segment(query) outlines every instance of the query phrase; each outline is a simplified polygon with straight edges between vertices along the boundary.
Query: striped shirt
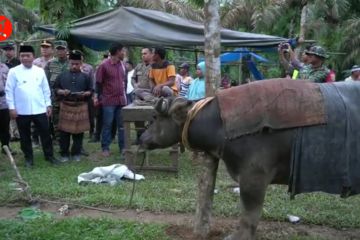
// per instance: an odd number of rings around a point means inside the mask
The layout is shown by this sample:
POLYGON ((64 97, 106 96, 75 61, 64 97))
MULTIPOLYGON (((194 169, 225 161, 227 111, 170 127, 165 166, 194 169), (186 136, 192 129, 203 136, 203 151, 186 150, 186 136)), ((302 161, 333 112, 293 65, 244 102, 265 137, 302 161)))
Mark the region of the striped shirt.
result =
POLYGON ((186 97, 188 92, 189 88, 190 85, 193 80, 190 76, 186 76, 188 77, 181 77, 180 86, 180 91, 179 95, 183 97, 186 97))
POLYGON ((127 80, 126 76, 125 69, 122 62, 116 63, 112 63, 111 59, 105 59, 99 66, 96 72, 96 81, 101 87, 102 92, 101 93, 101 101, 103 106, 118 106, 116 105, 124 106, 127 104, 126 95, 125 93, 126 89, 127 80))

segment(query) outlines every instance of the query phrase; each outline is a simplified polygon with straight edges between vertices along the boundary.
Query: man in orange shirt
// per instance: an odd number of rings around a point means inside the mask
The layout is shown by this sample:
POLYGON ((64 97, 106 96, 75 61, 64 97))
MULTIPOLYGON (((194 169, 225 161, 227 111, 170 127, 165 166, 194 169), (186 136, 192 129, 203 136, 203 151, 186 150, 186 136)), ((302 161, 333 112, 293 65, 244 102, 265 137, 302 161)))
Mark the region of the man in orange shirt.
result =
POLYGON ((178 91, 175 82, 176 73, 175 70, 175 66, 169 63, 165 58, 166 52, 164 48, 155 48, 153 56, 153 63, 149 72, 149 76, 150 80, 154 83, 154 87, 151 92, 157 97, 162 96, 167 97, 171 96, 176 95, 178 91))

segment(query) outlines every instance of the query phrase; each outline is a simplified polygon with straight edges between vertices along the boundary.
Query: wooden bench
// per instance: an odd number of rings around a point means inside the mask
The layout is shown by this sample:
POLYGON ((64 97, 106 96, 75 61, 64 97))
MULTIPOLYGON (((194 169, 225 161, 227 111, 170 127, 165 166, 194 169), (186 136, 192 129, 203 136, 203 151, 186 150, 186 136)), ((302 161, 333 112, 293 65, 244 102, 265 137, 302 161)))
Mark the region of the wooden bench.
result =
POLYGON ((178 144, 170 148, 169 154, 171 159, 171 165, 160 165, 150 165, 149 152, 142 150, 137 153, 137 146, 132 146, 131 129, 131 123, 138 122, 147 122, 152 121, 154 116, 156 113, 153 106, 139 106, 131 104, 122 108, 122 116, 124 128, 125 142, 125 147, 124 151, 125 157, 125 164, 131 169, 135 169, 140 170, 140 166, 142 170, 152 170, 165 171, 177 173, 178 171, 178 163, 179 153, 178 144), (141 167, 139 162, 136 162, 137 158, 136 154, 140 154, 138 158, 143 157, 145 158, 145 164, 141 167))

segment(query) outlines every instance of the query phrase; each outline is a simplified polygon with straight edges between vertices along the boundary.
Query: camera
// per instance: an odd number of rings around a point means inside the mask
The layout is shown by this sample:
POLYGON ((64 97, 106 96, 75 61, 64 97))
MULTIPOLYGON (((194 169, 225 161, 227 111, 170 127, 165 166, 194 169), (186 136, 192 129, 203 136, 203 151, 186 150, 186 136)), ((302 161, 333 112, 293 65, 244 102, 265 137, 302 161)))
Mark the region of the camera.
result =
POLYGON ((284 42, 286 43, 281 43, 280 48, 281 50, 285 51, 289 51, 289 47, 288 43, 284 42))

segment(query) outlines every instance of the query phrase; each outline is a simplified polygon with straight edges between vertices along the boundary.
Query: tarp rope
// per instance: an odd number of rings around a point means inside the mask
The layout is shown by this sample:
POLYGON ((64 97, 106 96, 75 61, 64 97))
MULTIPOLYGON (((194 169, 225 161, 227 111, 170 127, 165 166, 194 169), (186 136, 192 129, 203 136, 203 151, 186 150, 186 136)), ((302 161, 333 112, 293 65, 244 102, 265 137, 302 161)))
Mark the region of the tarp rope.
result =
POLYGON ((182 142, 185 148, 189 149, 190 150, 192 151, 195 150, 191 148, 188 139, 188 130, 191 122, 195 117, 200 110, 208 103, 214 99, 214 97, 208 97, 206 98, 201 100, 195 103, 192 108, 188 111, 187 116, 182 132, 182 142))

